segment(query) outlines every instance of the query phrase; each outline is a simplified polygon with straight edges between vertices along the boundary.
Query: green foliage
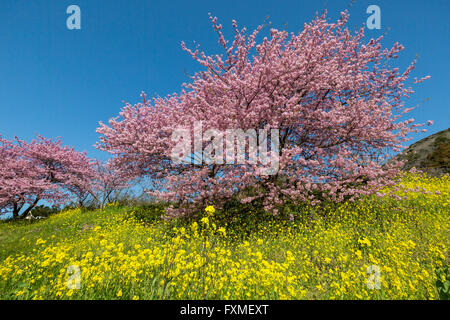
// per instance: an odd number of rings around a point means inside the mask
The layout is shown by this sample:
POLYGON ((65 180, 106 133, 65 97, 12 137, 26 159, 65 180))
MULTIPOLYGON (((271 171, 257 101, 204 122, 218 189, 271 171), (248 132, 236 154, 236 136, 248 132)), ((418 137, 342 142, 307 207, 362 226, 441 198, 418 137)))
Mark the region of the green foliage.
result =
POLYGON ((59 212, 61 210, 57 207, 50 207, 42 205, 38 205, 40 206, 37 206, 31 210, 31 215, 35 217, 41 216, 42 217, 49 217, 49 216, 59 212))
POLYGON ((140 206, 134 206, 129 208, 128 210, 132 210, 130 214, 134 216, 137 220, 142 222, 145 223, 153 223, 153 222, 161 220, 162 215, 164 214, 164 210, 166 206, 166 204, 162 203, 148 203, 140 206))
POLYGON ((437 268, 435 272, 437 277, 436 283, 436 287, 439 294, 441 300, 450 300, 450 270, 448 265, 445 265, 447 266, 437 268))

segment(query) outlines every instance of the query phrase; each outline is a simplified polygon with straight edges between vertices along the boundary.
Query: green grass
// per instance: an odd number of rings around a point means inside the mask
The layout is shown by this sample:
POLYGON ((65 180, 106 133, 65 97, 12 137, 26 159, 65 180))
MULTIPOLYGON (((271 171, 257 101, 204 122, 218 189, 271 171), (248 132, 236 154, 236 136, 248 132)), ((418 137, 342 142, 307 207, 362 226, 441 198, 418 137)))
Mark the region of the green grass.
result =
POLYGON ((39 247, 36 244, 37 239, 46 239, 49 244, 56 243, 65 239, 81 236, 87 229, 90 226, 101 224, 109 220, 112 215, 121 215, 125 212, 122 208, 112 207, 105 212, 97 211, 93 211, 85 212, 81 211, 74 215, 54 214, 47 219, 33 220, 0 221, 0 261, 4 260, 6 257, 18 254, 29 254, 39 247))

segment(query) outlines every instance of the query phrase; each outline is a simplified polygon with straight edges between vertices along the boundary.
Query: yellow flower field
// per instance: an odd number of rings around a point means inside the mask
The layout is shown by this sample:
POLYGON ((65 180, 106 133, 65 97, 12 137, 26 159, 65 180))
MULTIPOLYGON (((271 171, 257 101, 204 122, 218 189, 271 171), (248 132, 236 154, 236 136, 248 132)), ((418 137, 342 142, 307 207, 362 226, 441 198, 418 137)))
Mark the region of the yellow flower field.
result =
MULTIPOLYGON (((208 205, 201 219, 190 223, 156 221, 149 224, 136 219, 131 208, 109 206, 102 211, 83 212, 78 209, 68 210, 42 221, 31 223, 0 223, 0 299, 336 299, 439 299, 436 272, 449 265, 450 225, 450 180, 448 176, 433 178, 416 175, 407 175, 402 179, 400 188, 394 191, 402 200, 373 196, 354 203, 348 203, 332 206, 324 212, 312 208, 296 214, 294 221, 271 220, 263 223, 249 234, 218 222, 221 212, 208 205), (421 192, 403 191, 420 187, 421 192)), ((449 280, 441 273, 441 282, 449 280)), ((239 227, 244 230, 248 227, 243 224, 239 227)))

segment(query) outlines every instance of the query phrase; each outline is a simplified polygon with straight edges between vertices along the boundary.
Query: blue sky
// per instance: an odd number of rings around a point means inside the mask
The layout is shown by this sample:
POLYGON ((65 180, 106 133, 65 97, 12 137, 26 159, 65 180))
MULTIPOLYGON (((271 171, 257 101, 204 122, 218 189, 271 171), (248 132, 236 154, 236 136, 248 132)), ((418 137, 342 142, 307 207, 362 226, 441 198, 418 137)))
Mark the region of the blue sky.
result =
MULTIPOLYGON (((190 48, 195 40, 209 53, 218 53, 217 38, 210 25, 208 12, 218 17, 226 35, 232 35, 231 20, 236 19, 239 25, 252 29, 263 23, 267 15, 275 28, 293 31, 299 31, 305 22, 310 22, 316 11, 321 12, 326 6, 331 20, 336 20, 340 11, 349 7, 351 0, 317 1, 296 0, 292 1, 206 1, 82 0, 42 0, 36 1, 2 0, 0 6, 0 42, 4 48, 0 53, 0 134, 10 139, 15 135, 28 140, 38 133, 48 137, 62 137, 64 144, 72 145, 78 150, 88 152, 89 156, 105 159, 108 155, 92 147, 99 137, 95 131, 100 120, 104 122, 117 115, 126 100, 131 103, 139 102, 139 93, 145 90, 148 96, 161 96, 180 91, 181 84, 187 81, 186 73, 191 74, 202 69, 179 45, 183 39, 190 48), (68 30, 66 26, 66 8, 73 3, 81 8, 81 30, 68 30)), ((350 28, 360 27, 367 20, 366 8, 373 3, 381 8, 381 30, 366 30, 368 39, 386 33, 384 45, 389 46, 398 41, 406 47, 398 61, 398 66, 403 70, 418 54, 419 60, 412 77, 431 75, 431 79, 416 87, 416 92, 408 102, 408 106, 422 105, 409 114, 422 123, 429 119, 436 121, 427 134, 414 134, 412 142, 432 133, 448 128, 450 120, 449 85, 450 23, 448 17, 450 2, 446 0, 416 1, 412 0, 380 1, 357 0, 350 8, 350 28)))

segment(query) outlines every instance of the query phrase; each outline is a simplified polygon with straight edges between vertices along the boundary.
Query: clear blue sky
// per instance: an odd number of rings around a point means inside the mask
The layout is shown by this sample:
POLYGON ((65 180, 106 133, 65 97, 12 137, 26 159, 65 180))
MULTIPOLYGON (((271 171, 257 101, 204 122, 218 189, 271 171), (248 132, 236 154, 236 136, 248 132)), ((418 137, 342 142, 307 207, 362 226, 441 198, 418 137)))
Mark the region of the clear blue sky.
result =
MULTIPOLYGON (((232 35, 231 20, 236 19, 239 25, 252 29, 263 22, 268 15, 274 28, 283 29, 286 22, 288 31, 299 31, 305 22, 310 22, 316 11, 320 12, 326 7, 332 20, 336 20, 340 12, 349 6, 350 0, 308 1, 304 0, 286 1, 249 1, 239 0, 218 1, 70 0, 37 1, 2 0, 0 6, 0 42, 3 48, 0 53, 0 134, 8 138, 15 135, 28 140, 38 133, 48 137, 62 136, 64 144, 72 145, 94 157, 105 159, 107 155, 92 148, 98 137, 95 131, 100 120, 106 122, 110 117, 117 116, 124 101, 134 103, 140 100, 139 93, 144 90, 150 96, 158 95, 162 96, 179 91, 182 83, 187 81, 186 72, 191 74, 201 67, 179 47, 182 40, 192 48, 195 40, 210 53, 217 53, 217 38, 210 25, 207 12, 219 17, 226 35, 232 35), (66 7, 76 3, 81 9, 81 30, 68 30, 66 26, 66 7)), ((366 35, 375 38, 387 31, 384 45, 389 46, 397 40, 406 47, 398 62, 398 66, 403 69, 419 54, 418 64, 412 76, 420 77, 430 74, 431 79, 416 87, 416 92, 408 102, 410 106, 422 103, 411 115, 422 123, 431 118, 435 123, 426 134, 415 134, 412 141, 449 127, 450 117, 449 89, 450 51, 450 0, 397 0, 393 1, 357 0, 350 8, 350 28, 359 27, 367 20, 366 8, 373 3, 381 7, 381 30, 367 30, 366 35)))

